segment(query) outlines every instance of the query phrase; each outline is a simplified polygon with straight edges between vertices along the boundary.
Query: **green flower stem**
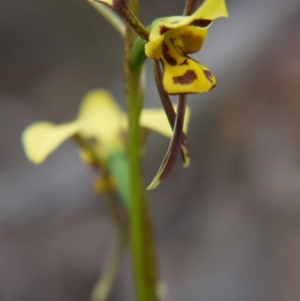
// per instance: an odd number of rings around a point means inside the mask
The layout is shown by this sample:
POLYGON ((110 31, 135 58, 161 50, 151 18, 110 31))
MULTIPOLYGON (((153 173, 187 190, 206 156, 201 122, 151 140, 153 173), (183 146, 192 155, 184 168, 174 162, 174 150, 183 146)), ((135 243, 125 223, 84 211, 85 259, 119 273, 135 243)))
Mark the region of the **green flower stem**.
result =
POLYGON ((139 82, 137 77, 140 72, 136 72, 133 76, 132 87, 132 94, 128 94, 136 105, 130 105, 132 114, 128 114, 131 118, 129 130, 130 167, 131 181, 131 196, 130 221, 130 228, 131 248, 134 274, 134 278, 136 290, 137 300, 142 301, 153 301, 157 300, 156 289, 157 281, 156 262, 153 237, 151 226, 151 220, 144 186, 141 179, 140 166, 140 151, 139 144, 140 140, 139 123, 139 119, 142 100, 141 96, 135 93, 139 88, 139 82))
MULTIPOLYGON (((143 90, 141 80, 142 67, 133 69, 131 63, 131 53, 135 35, 133 31, 128 26, 125 41, 124 64, 124 79, 129 122, 129 148, 130 182, 131 204, 129 216, 130 226, 130 240, 136 298, 139 301, 157 301, 157 296, 156 292, 157 280, 156 260, 154 243, 151 225, 151 219, 145 193, 145 189, 141 179, 140 166, 140 131, 139 122, 140 114, 143 103, 143 90)), ((136 16, 138 12, 138 0, 130 0, 129 7, 136 16)))
MULTIPOLYGON (((107 207, 111 217, 117 229, 117 241, 106 267, 101 277, 97 282, 93 290, 91 297, 91 301, 102 301, 106 300, 111 290, 117 273, 126 248, 128 244, 128 218, 125 213, 121 211, 114 197, 113 191, 108 190, 107 195, 107 207)), ((126 166, 121 152, 116 149, 114 149, 109 159, 108 170, 103 169, 104 175, 104 179, 107 183, 106 186, 109 187, 109 177, 112 173, 116 179, 119 192, 126 207, 128 209, 129 201, 127 195, 128 187, 122 187, 128 185, 127 176, 127 164, 126 166), (124 184, 118 182, 120 174, 126 177, 124 184), (117 170, 117 166, 122 167, 117 170)), ((101 167, 101 159, 99 158, 97 153, 86 140, 81 138, 78 134, 72 137, 78 145, 82 148, 89 151, 98 164, 101 167)))
POLYGON ((121 262, 127 246, 128 240, 127 233, 120 232, 122 233, 118 233, 117 241, 111 254, 106 267, 103 273, 97 282, 93 290, 91 297, 91 301, 105 301, 108 297, 111 291, 121 262))
MULTIPOLYGON (((116 226, 118 231, 116 243, 103 273, 97 282, 93 290, 91 297, 91 301, 102 301, 106 300, 110 293, 114 283, 117 273, 128 243, 128 222, 125 215, 120 212, 118 204, 114 197, 113 191, 108 190, 106 200, 109 213, 116 226)), ((106 174, 105 177, 106 181, 109 181, 109 174, 106 174)), ((106 185, 109 186, 109 184, 106 185)))

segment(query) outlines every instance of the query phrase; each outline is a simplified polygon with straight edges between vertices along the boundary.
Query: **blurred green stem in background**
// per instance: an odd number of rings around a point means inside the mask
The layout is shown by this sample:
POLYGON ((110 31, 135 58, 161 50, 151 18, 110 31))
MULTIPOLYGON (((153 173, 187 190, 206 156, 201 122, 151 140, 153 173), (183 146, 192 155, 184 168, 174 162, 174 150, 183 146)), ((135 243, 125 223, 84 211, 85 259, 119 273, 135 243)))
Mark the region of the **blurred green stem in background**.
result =
MULTIPOLYGON (((103 301, 107 299, 111 291, 125 251, 128 244, 128 221, 125 214, 123 214, 120 210, 119 204, 116 200, 114 196, 114 191, 108 188, 106 199, 107 206, 111 217, 114 222, 117 229, 117 240, 104 271, 94 287, 91 297, 91 301, 103 301)), ((106 187, 109 187, 110 176, 109 173, 106 173, 103 178, 106 183, 106 187)))

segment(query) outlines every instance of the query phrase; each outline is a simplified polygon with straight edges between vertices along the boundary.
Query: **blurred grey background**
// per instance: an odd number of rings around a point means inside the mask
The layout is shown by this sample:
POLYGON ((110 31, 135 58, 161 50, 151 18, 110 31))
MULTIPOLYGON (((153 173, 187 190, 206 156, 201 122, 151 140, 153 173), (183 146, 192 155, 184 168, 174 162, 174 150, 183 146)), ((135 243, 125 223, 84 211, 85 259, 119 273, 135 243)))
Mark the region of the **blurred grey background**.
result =
MULTIPOLYGON (((191 149, 192 165, 187 169, 181 169, 180 161, 161 186, 149 193, 158 246, 161 277, 168 288, 165 300, 214 301, 300 301, 300 0, 264 0, 244 1, 227 0, 230 18, 215 21, 202 51, 195 56, 215 73, 219 84, 211 93, 188 97, 192 111, 192 119, 188 136, 191 149)), ((76 149, 71 142, 67 142, 41 166, 34 166, 25 159, 20 142, 20 134, 27 125, 38 120, 47 120, 59 123, 73 120, 82 97, 90 89, 101 87, 111 89, 123 107, 121 73, 122 42, 119 36, 87 2, 80 0, 9 1, 2 0, 0 8, 0 301, 65 300, 88 300, 92 288, 107 259, 115 238, 115 230, 108 217, 102 199, 94 195, 91 189, 95 174, 84 166, 78 158, 76 149)), ((152 179, 167 149, 168 140, 153 133, 148 142, 143 168, 147 184, 152 179)), ((181 14, 185 1, 141 1, 141 18, 145 25, 157 17, 181 14)), ((127 255, 110 300, 133 300, 129 259, 127 255)), ((146 107, 160 106, 149 67, 146 107)))

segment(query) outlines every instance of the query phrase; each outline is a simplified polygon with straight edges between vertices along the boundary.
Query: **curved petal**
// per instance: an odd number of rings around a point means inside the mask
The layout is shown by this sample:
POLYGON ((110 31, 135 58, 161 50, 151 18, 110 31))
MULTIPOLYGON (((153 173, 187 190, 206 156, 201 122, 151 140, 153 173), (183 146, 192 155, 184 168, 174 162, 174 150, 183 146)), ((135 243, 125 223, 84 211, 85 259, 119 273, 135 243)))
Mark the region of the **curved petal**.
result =
POLYGON ((78 132, 80 128, 80 124, 77 122, 73 122, 65 124, 60 125, 56 125, 51 123, 45 122, 40 122, 31 125, 25 129, 22 135, 22 141, 25 153, 29 160, 36 164, 43 162, 47 157, 50 154, 54 151, 66 140, 78 132))
POLYGON ((149 37, 149 41, 153 41, 157 39, 161 36, 162 36, 171 29, 176 28, 187 25, 188 24, 194 20, 189 16, 173 16, 175 17, 170 17, 160 18, 153 21, 151 25, 151 29, 149 37))
POLYGON ((201 28, 193 26, 186 26, 181 28, 170 30, 165 36, 165 40, 168 45, 175 47, 176 51, 183 56, 189 53, 196 53, 201 49, 208 32, 208 28, 201 28))
POLYGON ((190 16, 177 16, 161 18, 157 19, 152 23, 151 30, 149 38, 150 41, 154 41, 167 32, 171 29, 180 28, 189 25, 198 26, 203 28, 207 28, 211 25, 211 21, 217 18, 222 17, 228 17, 228 13, 226 5, 225 0, 207 0, 190 16))
POLYGON ((156 39, 147 43, 145 46, 145 52, 146 56, 147 56, 156 60, 159 60, 161 56, 162 51, 161 53, 162 44, 164 37, 165 36, 161 36, 156 39))
POLYGON ((228 17, 228 13, 225 0, 207 0, 203 2, 203 4, 190 16, 195 20, 199 19, 204 20, 213 20, 220 17, 228 17))
POLYGON ((164 67, 163 80, 163 84, 165 89, 167 93, 172 94, 189 94, 205 92, 209 91, 216 86, 216 80, 213 74, 208 68, 201 64, 188 57, 186 57, 184 61, 180 64, 174 65, 169 64, 166 60, 163 59, 164 67))
POLYGON ((147 190, 150 190, 155 188, 160 184, 163 179, 165 179, 170 172, 175 163, 177 157, 180 151, 182 143, 183 127, 184 119, 185 115, 186 101, 186 95, 179 95, 179 104, 174 126, 174 133, 171 140, 169 147, 162 163, 160 167, 153 180, 148 187, 147 190))
MULTIPOLYGON (((144 109, 141 114, 140 123, 141 126, 146 128, 157 132, 165 136, 170 138, 173 136, 173 132, 165 113, 163 109, 144 109)), ((188 126, 190 118, 190 108, 188 106, 186 107, 183 130, 186 134, 188 130, 188 126)), ((175 111, 177 111, 177 106, 174 106, 175 111)))

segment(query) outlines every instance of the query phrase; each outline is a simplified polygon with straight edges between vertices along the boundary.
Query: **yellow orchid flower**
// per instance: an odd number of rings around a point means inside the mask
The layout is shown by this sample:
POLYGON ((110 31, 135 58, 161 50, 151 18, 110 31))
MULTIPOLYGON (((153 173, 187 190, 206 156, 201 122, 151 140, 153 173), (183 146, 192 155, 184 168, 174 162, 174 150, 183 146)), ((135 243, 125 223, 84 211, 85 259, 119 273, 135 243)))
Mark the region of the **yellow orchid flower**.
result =
POLYGON ((189 53, 194 53, 200 50, 207 35, 208 29, 214 19, 228 16, 225 0, 205 0, 203 4, 190 16, 178 16, 162 18, 156 20, 152 23, 150 32, 149 41, 145 46, 145 52, 148 57, 161 61, 164 69, 163 76, 163 84, 164 88, 168 94, 185 94, 206 92, 212 89, 216 84, 216 79, 209 69, 188 56, 189 53))
MULTIPOLYGON (((25 153, 30 161, 36 164, 40 164, 65 141, 69 138, 74 138, 80 145, 82 159, 86 162, 101 168, 108 169, 115 179, 117 187, 120 193, 124 192, 122 196, 128 204, 129 195, 127 195, 128 188, 124 188, 124 178, 128 179, 127 170, 126 145, 126 135, 128 126, 126 114, 120 108, 114 99, 111 93, 105 90, 99 89, 87 93, 82 102, 77 119, 68 123, 58 125, 47 122, 37 122, 27 127, 24 131, 22 136, 22 140, 25 153)), ((146 129, 153 130, 167 137, 172 137, 173 133, 168 121, 162 109, 144 109, 141 114, 140 125, 146 129)), ((189 117, 189 112, 187 112, 184 127, 186 133, 189 117)))

